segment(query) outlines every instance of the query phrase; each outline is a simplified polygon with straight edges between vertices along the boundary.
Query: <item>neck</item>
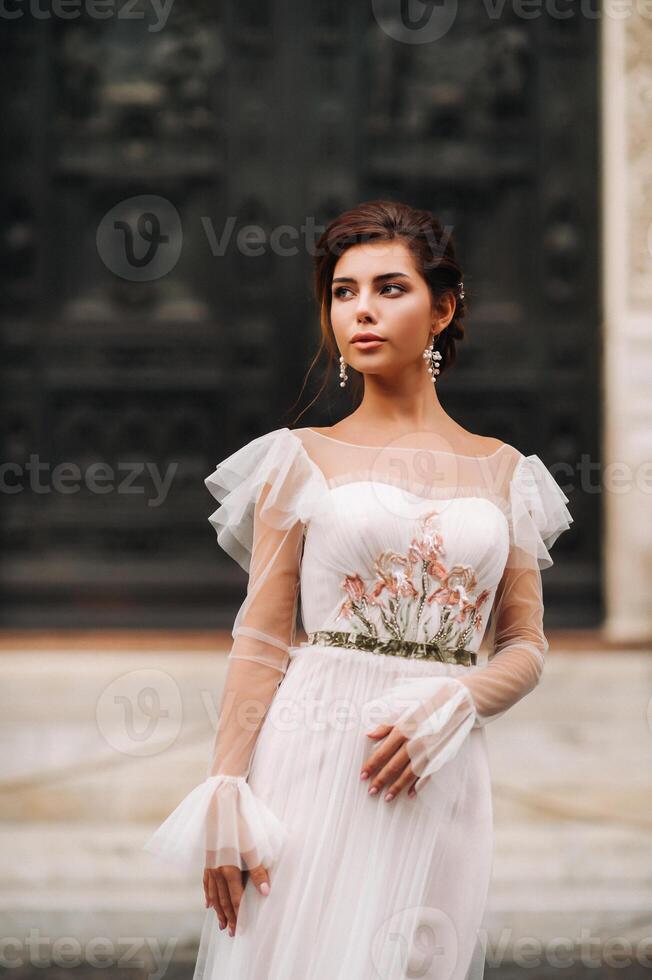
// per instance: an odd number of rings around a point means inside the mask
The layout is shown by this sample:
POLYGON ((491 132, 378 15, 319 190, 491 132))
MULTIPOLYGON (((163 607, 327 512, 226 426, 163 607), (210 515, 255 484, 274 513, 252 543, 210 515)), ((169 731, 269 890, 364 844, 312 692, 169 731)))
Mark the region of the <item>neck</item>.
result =
POLYGON ((442 406, 431 378, 424 365, 422 369, 424 377, 416 378, 411 374, 409 378, 389 381, 376 375, 364 375, 364 394, 360 406, 347 418, 367 431, 377 430, 401 435, 423 431, 438 433, 457 425, 446 412, 442 406))

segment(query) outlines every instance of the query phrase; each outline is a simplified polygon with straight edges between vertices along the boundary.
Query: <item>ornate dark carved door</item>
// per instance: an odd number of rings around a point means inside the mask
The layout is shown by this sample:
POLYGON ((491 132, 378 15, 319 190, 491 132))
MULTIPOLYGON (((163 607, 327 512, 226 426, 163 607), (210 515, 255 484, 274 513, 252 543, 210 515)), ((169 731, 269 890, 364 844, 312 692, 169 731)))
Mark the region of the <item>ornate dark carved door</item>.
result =
MULTIPOLYGON (((557 546, 558 565, 546 573, 549 625, 590 625, 600 621, 600 495, 580 494, 578 463, 583 453, 598 459, 600 328, 598 299, 597 88, 597 21, 579 16, 559 20, 544 12, 525 20, 506 7, 498 17, 484 5, 466 5, 438 40, 419 44, 416 24, 403 24, 403 39, 391 35, 401 4, 232 0, 220 5, 187 1, 161 17, 146 2, 133 9, 144 18, 16 19, 4 33, 3 82, 6 123, 3 349, 5 477, 3 519, 2 606, 6 625, 229 626, 247 579, 217 547, 207 516, 215 507, 202 482, 218 460, 252 437, 286 423, 317 341, 317 314, 311 299, 310 231, 355 202, 384 195, 433 209, 454 232, 465 268, 470 312, 459 368, 439 389, 446 408, 463 424, 540 455, 567 490, 576 524, 557 546)), ((305 414, 299 424, 328 424, 347 411, 334 379, 328 411, 305 414)))

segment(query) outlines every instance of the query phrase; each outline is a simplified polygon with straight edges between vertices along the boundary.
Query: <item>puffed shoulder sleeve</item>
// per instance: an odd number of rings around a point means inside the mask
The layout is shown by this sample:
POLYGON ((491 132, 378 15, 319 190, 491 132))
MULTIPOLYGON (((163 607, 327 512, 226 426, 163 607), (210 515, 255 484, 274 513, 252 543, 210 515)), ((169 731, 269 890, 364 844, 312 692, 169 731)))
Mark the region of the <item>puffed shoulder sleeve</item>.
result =
POLYGON ((298 520, 305 522, 309 517, 325 480, 321 472, 307 454, 299 438, 288 429, 284 428, 267 433, 246 444, 221 462, 205 480, 206 487, 220 505, 208 518, 216 532, 219 545, 246 571, 250 570, 254 531, 254 509, 264 487, 266 492, 259 508, 260 519, 265 524, 280 530, 287 530, 298 520))
POLYGON ((535 455, 525 456, 521 455, 514 468, 509 487, 508 518, 510 533, 510 552, 509 565, 519 567, 533 566, 535 561, 540 571, 554 564, 549 551, 561 533, 569 529, 573 519, 566 505, 570 501, 539 457, 535 455))

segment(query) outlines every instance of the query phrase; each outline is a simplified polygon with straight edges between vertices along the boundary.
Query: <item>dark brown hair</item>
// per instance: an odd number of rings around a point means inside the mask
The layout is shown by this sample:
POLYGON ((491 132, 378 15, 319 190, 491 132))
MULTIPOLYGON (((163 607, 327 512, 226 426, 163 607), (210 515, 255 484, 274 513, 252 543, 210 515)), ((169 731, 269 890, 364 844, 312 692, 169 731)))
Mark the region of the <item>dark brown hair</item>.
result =
MULTIPOLYGON (((319 396, 328 382, 333 364, 340 358, 331 322, 332 281, 335 265, 343 253, 352 246, 365 242, 400 240, 404 242, 412 257, 416 268, 428 285, 435 308, 444 292, 453 291, 456 301, 455 313, 448 326, 436 336, 434 348, 443 355, 438 365, 442 373, 454 365, 456 358, 456 342, 464 339, 464 326, 462 320, 467 308, 460 284, 463 278, 451 234, 430 211, 417 209, 405 204, 388 200, 376 200, 363 203, 341 214, 331 221, 318 240, 314 262, 314 291, 320 310, 321 343, 304 379, 303 390, 311 370, 324 351, 328 354, 328 364, 323 386, 305 411, 319 396)), ((362 395, 362 379, 357 375, 356 395, 362 395)))

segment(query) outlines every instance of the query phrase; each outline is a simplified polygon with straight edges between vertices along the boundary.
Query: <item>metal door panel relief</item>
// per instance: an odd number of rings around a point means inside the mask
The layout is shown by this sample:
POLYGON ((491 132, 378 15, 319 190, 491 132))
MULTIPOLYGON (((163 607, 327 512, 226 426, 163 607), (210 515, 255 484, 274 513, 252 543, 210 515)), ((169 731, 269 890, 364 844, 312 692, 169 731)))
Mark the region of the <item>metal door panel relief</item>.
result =
MULTIPOLYGON (((471 312, 457 370, 443 384, 447 408, 464 426, 503 438, 550 464, 575 464, 582 452, 598 453, 596 95, 597 25, 587 19, 519 18, 506 5, 499 19, 467 4, 441 40, 425 44, 396 42, 382 27, 382 6, 326 2, 303 5, 245 2, 172 4, 158 29, 152 5, 136 6, 146 17, 13 22, 5 63, 9 156, 5 166, 4 361, 5 457, 24 466, 37 453, 47 482, 60 463, 79 468, 79 490, 6 493, 3 523, 2 606, 6 625, 230 626, 247 578, 219 548, 206 518, 215 507, 202 482, 217 461, 263 431, 288 423, 283 411, 294 402, 317 341, 317 312, 310 299, 311 259, 299 230, 310 218, 319 225, 355 202, 386 195, 431 208, 453 228, 465 268, 471 312), (130 242, 126 209, 122 241, 102 235, 102 221, 120 220, 119 207, 141 197, 163 199, 171 209, 130 242), (168 269, 140 262, 149 241, 153 253, 166 236, 179 246, 168 269), (269 245, 275 230, 286 224, 299 229, 293 258, 269 245), (262 229, 258 256, 242 246, 238 234, 249 225, 262 229), (109 493, 90 483, 103 464, 113 476, 109 493)), ((576 524, 557 544, 558 566, 547 573, 549 622, 587 625, 599 619, 599 494, 568 493, 576 524)), ((334 372, 331 399, 334 417, 348 410, 334 372)), ((299 424, 329 424, 334 418, 314 415, 299 424)))

